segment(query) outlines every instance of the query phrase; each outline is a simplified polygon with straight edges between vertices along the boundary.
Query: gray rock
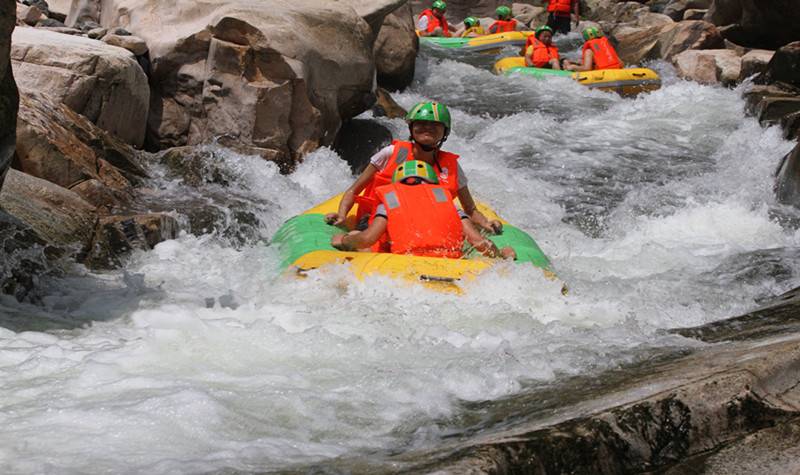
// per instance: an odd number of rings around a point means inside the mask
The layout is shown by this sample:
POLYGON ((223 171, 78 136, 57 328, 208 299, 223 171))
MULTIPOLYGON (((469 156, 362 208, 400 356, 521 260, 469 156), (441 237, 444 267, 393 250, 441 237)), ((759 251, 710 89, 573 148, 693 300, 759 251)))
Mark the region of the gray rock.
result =
POLYGON ((775 52, 768 50, 761 50, 755 49, 748 52, 742 56, 741 74, 739 78, 740 82, 752 76, 765 72, 775 52))
POLYGON ((100 28, 96 28, 89 31, 88 30, 87 36, 92 39, 95 39, 100 40, 107 34, 108 30, 108 29, 101 27, 100 28))
POLYGON ((688 9, 684 11, 682 20, 686 21, 687 20, 703 20, 707 12, 707 9, 688 9))
POLYGON ((115 33, 110 33, 103 36, 102 41, 110 45, 120 47, 131 51, 134 55, 139 56, 146 54, 148 51, 148 47, 144 40, 136 36, 129 35, 127 36, 122 36, 115 33))
POLYGON ((790 42, 800 40, 800 10, 795 0, 715 0, 709 9, 705 19, 713 23, 719 27, 725 38, 748 47, 768 49, 776 49, 790 42))
POLYGON ((374 52, 378 85, 391 90, 403 89, 411 84, 414 76, 417 53, 419 46, 419 41, 415 31, 415 23, 412 17, 411 8, 408 4, 386 16, 374 45, 374 52))

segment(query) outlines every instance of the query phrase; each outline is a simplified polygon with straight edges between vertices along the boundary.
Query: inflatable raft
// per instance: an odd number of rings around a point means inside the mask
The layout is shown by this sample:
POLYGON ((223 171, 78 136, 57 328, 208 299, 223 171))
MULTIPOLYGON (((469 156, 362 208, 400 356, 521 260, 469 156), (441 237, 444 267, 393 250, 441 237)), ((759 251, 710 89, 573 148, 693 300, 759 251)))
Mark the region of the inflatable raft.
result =
POLYGON ((522 47, 526 44, 527 38, 534 32, 521 32, 515 31, 513 32, 498 33, 472 38, 438 37, 420 37, 420 43, 427 44, 439 48, 481 52, 496 50, 508 46, 517 46, 522 47))
MULTIPOLYGON (((387 253, 339 251, 330 245, 331 236, 347 230, 324 223, 324 215, 338 210, 341 194, 285 222, 273 237, 272 244, 278 247, 282 257, 281 268, 303 276, 306 271, 329 265, 348 263, 355 276, 361 279, 374 273, 420 283, 439 290, 460 292, 459 282, 471 279, 492 266, 500 260, 485 258, 475 251, 465 248, 465 258, 456 259, 402 255, 387 253)), ((533 265, 542 269, 548 278, 556 278, 550 269, 550 263, 533 238, 523 231, 504 221, 487 206, 479 204, 479 209, 490 219, 499 219, 504 225, 502 234, 488 237, 499 247, 512 246, 518 255, 515 263, 533 265)), ((356 215, 352 210, 347 220, 347 229, 352 229, 356 215)))
POLYGON ((631 96, 644 92, 658 90, 661 86, 661 79, 655 71, 645 68, 612 69, 583 72, 574 72, 530 67, 526 67, 524 57, 510 57, 498 61, 494 66, 495 73, 504 75, 519 74, 542 78, 555 76, 570 77, 576 81, 590 88, 616 92, 624 96, 631 96))

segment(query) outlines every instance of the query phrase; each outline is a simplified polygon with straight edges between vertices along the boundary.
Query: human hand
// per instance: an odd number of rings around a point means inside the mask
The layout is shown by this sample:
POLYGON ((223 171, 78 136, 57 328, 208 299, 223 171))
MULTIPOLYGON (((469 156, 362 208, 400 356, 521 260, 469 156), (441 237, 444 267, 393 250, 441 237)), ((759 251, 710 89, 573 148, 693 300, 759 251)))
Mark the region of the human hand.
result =
POLYGON ((503 226, 501 222, 498 220, 491 220, 488 222, 489 228, 486 230, 490 230, 496 234, 501 234, 503 230, 503 226))
POLYGON ((504 259, 513 259, 515 260, 517 256, 515 251, 512 247, 508 246, 501 248, 500 251, 501 257, 504 259))
POLYGON ((330 225, 337 226, 344 224, 346 218, 341 216, 337 213, 327 213, 324 218, 326 223, 330 225))
POLYGON ((342 250, 343 246, 343 239, 345 235, 343 234, 338 234, 331 237, 331 244, 334 248, 342 250))

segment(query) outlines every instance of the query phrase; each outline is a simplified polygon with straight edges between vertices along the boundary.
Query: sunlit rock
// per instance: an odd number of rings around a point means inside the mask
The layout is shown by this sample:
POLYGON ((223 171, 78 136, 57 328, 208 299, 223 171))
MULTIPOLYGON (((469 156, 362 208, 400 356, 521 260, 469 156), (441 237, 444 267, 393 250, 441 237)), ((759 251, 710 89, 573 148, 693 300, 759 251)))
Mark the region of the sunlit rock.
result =
POLYGON ((70 107, 104 129, 133 145, 139 146, 143 145, 150 93, 146 75, 130 52, 92 39, 55 33, 37 28, 18 28, 13 35, 12 57, 17 81, 21 89, 47 94, 70 107))

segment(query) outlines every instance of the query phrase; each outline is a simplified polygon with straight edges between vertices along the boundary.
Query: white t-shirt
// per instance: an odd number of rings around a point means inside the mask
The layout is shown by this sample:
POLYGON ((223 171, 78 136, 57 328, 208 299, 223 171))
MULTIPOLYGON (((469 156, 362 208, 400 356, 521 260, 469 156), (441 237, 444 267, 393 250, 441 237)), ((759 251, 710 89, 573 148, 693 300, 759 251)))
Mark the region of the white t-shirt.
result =
POLYGON ((422 31, 426 31, 428 27, 429 23, 429 19, 427 15, 423 15, 418 19, 417 28, 418 30, 422 31))
MULTIPOLYGON (((388 145, 379 151, 370 158, 370 163, 380 171, 382 171, 386 166, 394 153, 394 145, 388 145)), ((457 172, 459 189, 462 189, 468 186, 468 180, 460 164, 457 164, 457 172)))

